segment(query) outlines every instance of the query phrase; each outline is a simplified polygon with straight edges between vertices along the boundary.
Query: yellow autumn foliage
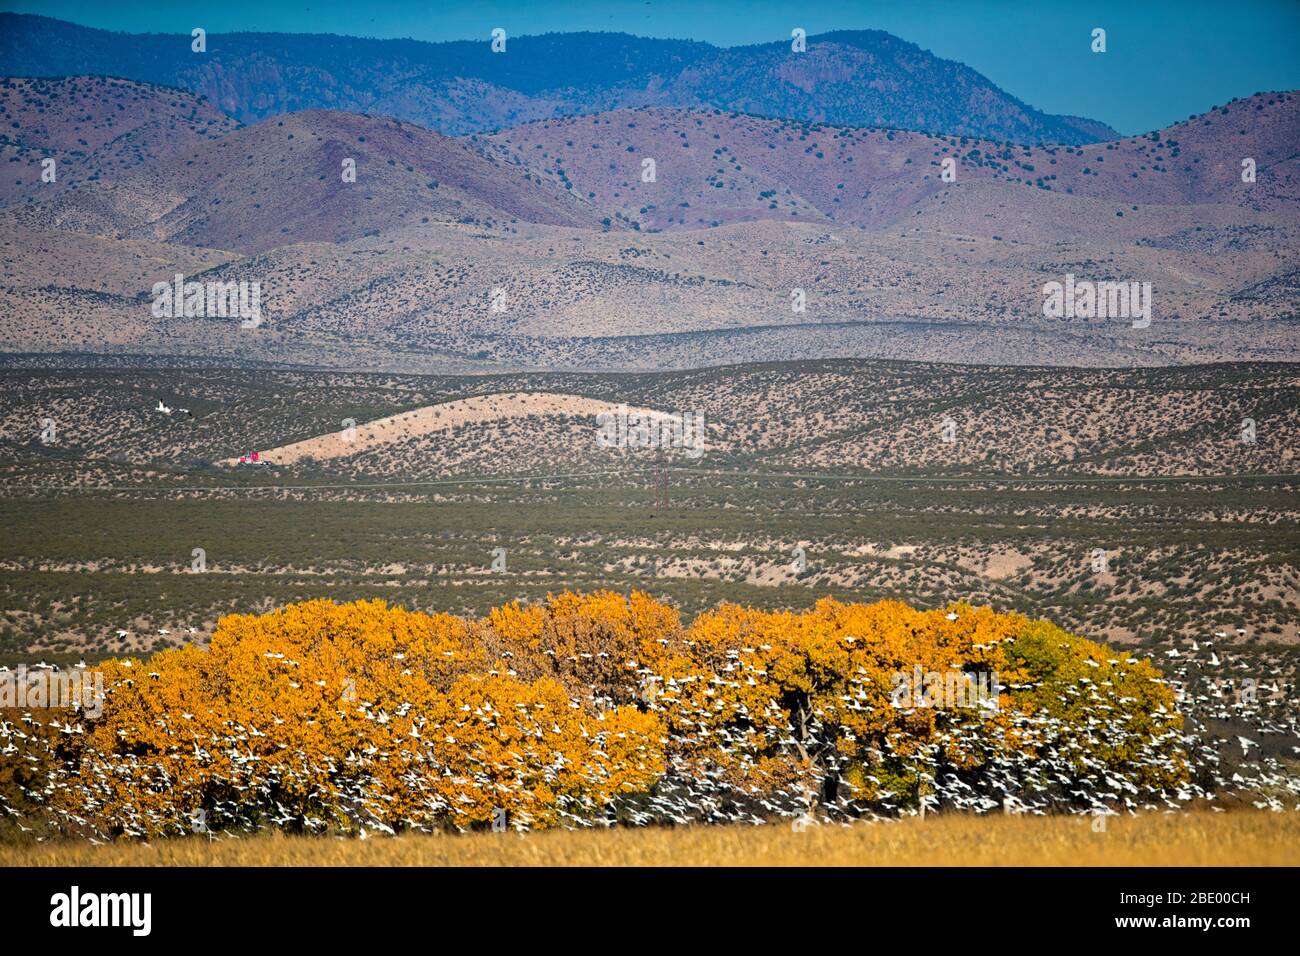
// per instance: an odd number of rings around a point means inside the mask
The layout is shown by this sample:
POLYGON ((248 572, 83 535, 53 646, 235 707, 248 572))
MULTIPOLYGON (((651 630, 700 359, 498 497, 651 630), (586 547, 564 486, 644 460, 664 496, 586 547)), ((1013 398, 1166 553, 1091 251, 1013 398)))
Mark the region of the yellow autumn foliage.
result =
POLYGON ((192 647, 103 664, 107 696, 101 716, 60 723, 32 713, 0 713, 0 743, 23 758, 0 760, 0 800, 14 812, 41 809, 58 828, 133 835, 267 827, 344 832, 587 825, 616 818, 635 823, 768 817, 820 808, 846 814, 887 812, 929 801, 991 810, 1007 794, 1041 793, 1067 807, 1082 783, 1112 799, 1175 787, 1186 777, 1173 694, 1150 665, 1019 615, 963 606, 922 612, 892 600, 864 606, 825 599, 806 612, 764 612, 727 603, 683 626, 676 611, 644 594, 560 594, 537 606, 507 605, 478 620, 408 611, 375 600, 343 604, 314 600, 262 615, 232 615, 221 620, 208 649, 192 647), (993 688, 974 704, 927 698, 922 675, 942 675, 949 686, 993 688))

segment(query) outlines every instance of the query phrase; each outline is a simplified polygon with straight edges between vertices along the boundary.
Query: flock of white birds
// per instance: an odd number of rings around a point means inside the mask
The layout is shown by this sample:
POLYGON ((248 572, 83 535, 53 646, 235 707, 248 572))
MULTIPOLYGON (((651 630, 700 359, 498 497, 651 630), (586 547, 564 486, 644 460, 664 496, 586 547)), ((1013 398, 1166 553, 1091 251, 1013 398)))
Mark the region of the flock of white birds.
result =
MULTIPOLYGON (((1293 674, 1266 651, 1224 642, 1229 635, 1221 631, 1212 639, 1188 642, 1158 654, 1160 670, 1176 695, 1176 711, 1158 707, 1156 732, 1135 734, 1099 681, 1082 678, 1064 696, 1088 715, 1081 725, 1038 714, 1016 718, 1036 741, 1035 757, 998 747, 998 732, 974 731, 980 721, 955 720, 919 752, 887 738, 882 748, 896 769, 901 753, 911 782, 897 793, 865 802, 843 780, 820 794, 805 781, 757 797, 732 775, 672 765, 653 791, 610 807, 583 797, 560 799, 559 825, 569 827, 736 822, 765 824, 791 819, 797 825, 945 812, 1112 815, 1148 811, 1173 812, 1195 805, 1220 810, 1236 804, 1279 812, 1300 811, 1300 707, 1293 674), (1144 786, 1144 769, 1167 770, 1180 763, 1191 769, 1185 783, 1172 790, 1144 786), (1131 755, 1121 768, 1097 758, 1099 744, 1107 749, 1131 745, 1131 755), (979 772, 954 770, 953 750, 978 757, 979 772)), ((110 779, 135 760, 128 752, 95 764, 89 776, 79 767, 23 789, 26 805, 49 808, 56 819, 44 819, 47 832, 78 832, 91 838, 159 832, 249 833, 270 826, 310 832, 337 828, 359 835, 443 829, 459 818, 454 800, 474 802, 465 792, 483 794, 502 787, 501 767, 466 780, 467 790, 453 799, 427 786, 428 773, 452 773, 432 766, 428 738, 455 730, 449 725, 413 727, 403 759, 415 758, 404 783, 425 797, 422 811, 396 820, 386 812, 367 776, 367 767, 390 756, 370 745, 327 767, 328 787, 309 754, 276 761, 273 773, 251 744, 274 743, 275 727, 232 726, 227 736, 206 740, 186 739, 183 714, 158 718, 175 729, 178 746, 202 761, 222 750, 231 769, 223 797, 207 802, 196 828, 189 797, 167 810, 133 810, 105 825, 90 818, 107 804, 110 779), (58 788, 79 788, 80 813, 53 799, 58 788), (281 796, 312 780, 310 798, 297 805, 281 796), (295 763, 304 769, 303 779, 293 780, 295 763)), ((60 736, 84 733, 86 716, 68 711, 28 711, 0 721, 0 761, 33 761, 37 722, 52 721, 60 736)), ((735 744, 742 766, 748 761, 744 731, 702 729, 698 733, 715 735, 708 743, 735 744)), ((520 756, 518 785, 537 786, 536 754, 520 756), (527 776, 522 768, 527 759, 535 762, 527 776)), ((792 753, 800 746, 789 727, 767 741, 792 753)), ((485 705, 458 723, 511 718, 485 705)), ((538 821, 516 807, 508 826, 526 830, 538 821)), ((565 759, 542 769, 541 779, 559 778, 565 759)), ((0 814, 24 817, 0 792, 0 814)), ((386 723, 392 716, 382 707, 366 715, 386 723)), ((818 773, 836 773, 833 754, 818 773)), ((150 787, 167 788, 165 773, 150 787)), ((537 726, 539 740, 550 727, 537 726)))

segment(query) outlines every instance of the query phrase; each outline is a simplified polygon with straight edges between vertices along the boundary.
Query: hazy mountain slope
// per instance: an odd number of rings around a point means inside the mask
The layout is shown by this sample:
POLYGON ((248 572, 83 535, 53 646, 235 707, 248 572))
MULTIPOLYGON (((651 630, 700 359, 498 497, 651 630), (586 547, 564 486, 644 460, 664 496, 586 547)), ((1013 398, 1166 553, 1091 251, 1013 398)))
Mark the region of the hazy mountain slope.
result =
MULTIPOLYGON (((738 220, 820 218, 869 227, 898 222, 935 194, 976 182, 1002 183, 1027 192, 1026 204, 1035 203, 1028 189, 1107 201, 1104 229, 1137 204, 1181 205, 1213 202, 1296 212, 1300 191, 1300 99, 1291 93, 1268 93, 1231 103, 1162 131, 1087 147, 1013 146, 970 138, 770 120, 715 111, 629 110, 526 124, 488 137, 516 156, 572 181, 575 191, 645 229, 699 228, 738 220), (1241 160, 1247 156, 1256 160, 1257 182, 1241 182, 1241 160), (954 184, 941 181, 943 160, 954 159, 954 184), (654 181, 643 181, 645 160, 654 160, 654 181)), ((1074 235, 1078 221, 1047 216, 1042 225, 1063 239, 1074 235)))
MULTIPOLYGON (((452 138, 393 119, 314 109, 287 114, 128 167, 110 177, 0 211, 5 280, 0 289, 0 349, 10 352, 108 352, 402 369, 679 368, 728 362, 863 356, 962 362, 1123 365, 1230 360, 1294 360, 1300 194, 1295 144, 1300 138, 1297 97, 1281 92, 1241 100, 1148 136, 1083 147, 1015 147, 979 139, 773 120, 715 110, 647 108, 533 123, 496 134, 452 138), (1152 326, 1134 330, 1127 321, 1043 318, 1042 283, 1068 275, 1152 283, 1152 326), (149 288, 181 271, 191 279, 259 282, 264 323, 252 331, 220 318, 157 319, 150 313, 149 288), (1256 160, 1257 182, 1241 182, 1242 155, 1256 160), (956 182, 941 181, 943 160, 955 161, 956 182), (355 160, 356 182, 340 176, 347 159, 355 160), (805 310, 792 309, 794 290, 804 290, 805 310), (656 160, 653 182, 641 177, 647 159, 656 160)), ((86 114, 45 115, 45 141, 76 142, 86 114)), ((169 91, 134 85, 139 97, 169 103, 169 91)))
MULTIPOLYGON (((867 228, 925 228, 1035 242, 1119 235, 1150 242, 1186 229, 1210 241, 1215 230, 1245 228, 1249 222, 1227 211, 1230 206, 1273 214, 1295 224, 1300 207, 1300 97, 1278 92, 1236 101, 1162 131, 1088 147, 1012 146, 964 137, 798 123, 715 111, 648 108, 530 123, 498 134, 451 139, 399 120, 308 110, 240 129, 212 142, 177 136, 157 158, 134 147, 119 173, 64 195, 29 184, 29 198, 50 200, 10 213, 27 225, 254 252, 293 242, 348 240, 371 232, 431 221, 509 228, 512 220, 591 228, 681 230, 758 220, 833 222, 867 228), (357 182, 342 182, 342 162, 350 158, 357 163, 357 182), (1256 161, 1256 182, 1241 182, 1241 160, 1256 161), (942 181, 943 161, 953 160, 955 183, 942 181), (644 181, 648 161, 654 164, 653 181, 644 181)), ((137 85, 131 99, 161 117, 140 136, 167 131, 166 106, 182 94, 137 85)), ((43 116, 42 137, 53 142, 83 139, 83 114, 72 110, 63 118, 43 116)))
POLYGON ((724 50, 699 42, 642 38, 624 34, 574 33, 508 38, 505 54, 492 54, 486 28, 483 40, 440 43, 303 34, 209 34, 206 54, 192 53, 190 36, 110 33, 44 17, 0 13, 0 74, 33 75, 103 72, 205 93, 216 106, 248 123, 293 110, 323 108, 391 115, 451 134, 500 129, 531 120, 637 106, 712 107, 801 120, 953 132, 1010 141, 1082 143, 1115 137, 1114 131, 1095 121, 1043 114, 1005 92, 977 72, 880 31, 842 31, 808 38, 807 53, 792 53, 789 40, 724 50))
POLYGON ((918 46, 879 30, 834 31, 809 38, 805 54, 793 54, 787 41, 721 50, 672 82, 678 103, 687 103, 692 95, 701 103, 739 112, 847 126, 872 126, 966 135, 1025 143, 1080 143, 1117 137, 1115 130, 1094 121, 1046 115, 997 89, 987 78, 961 63, 939 58, 918 46))
POLYGON ((39 205, 11 211, 17 221, 35 226, 250 252, 302 241, 340 241, 389 228, 435 220, 509 229, 511 220, 593 227, 599 223, 594 211, 557 183, 538 178, 466 140, 455 139, 397 120, 323 111, 304 111, 244 128, 189 154, 138 168, 116 182, 97 183, 39 205), (356 182, 343 180, 345 159, 355 162, 356 182))
POLYGON ((42 200, 81 183, 118 177, 140 164, 196 150, 238 128, 240 124, 188 92, 102 76, 73 76, 49 79, 0 78, 0 192, 0 205, 22 200, 42 200), (43 159, 56 160, 54 183, 42 181, 43 159))

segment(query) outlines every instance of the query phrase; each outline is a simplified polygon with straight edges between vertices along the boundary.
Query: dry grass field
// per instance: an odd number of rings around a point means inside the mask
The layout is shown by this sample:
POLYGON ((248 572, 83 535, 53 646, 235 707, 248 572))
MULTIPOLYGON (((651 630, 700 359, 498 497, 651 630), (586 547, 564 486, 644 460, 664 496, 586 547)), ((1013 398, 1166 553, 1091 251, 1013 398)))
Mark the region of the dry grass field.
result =
POLYGON ((1300 862, 1300 814, 1244 811, 1219 812, 1199 811, 1108 819, 1105 832, 1094 832, 1092 818, 1073 816, 1046 817, 945 815, 886 822, 815 826, 797 832, 789 825, 562 831, 528 834, 413 835, 365 840, 271 834, 245 838, 191 838, 99 846, 77 841, 33 846, 0 845, 0 866, 899 866, 1292 866, 1300 862))

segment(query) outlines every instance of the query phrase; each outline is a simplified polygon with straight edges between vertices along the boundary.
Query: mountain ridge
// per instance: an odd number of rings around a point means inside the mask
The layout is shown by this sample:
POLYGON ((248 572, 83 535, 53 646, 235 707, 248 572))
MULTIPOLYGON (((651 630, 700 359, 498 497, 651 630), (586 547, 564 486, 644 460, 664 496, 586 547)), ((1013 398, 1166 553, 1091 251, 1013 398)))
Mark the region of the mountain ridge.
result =
POLYGON ((487 40, 431 42, 407 39, 372 39, 329 34, 211 33, 206 54, 193 54, 186 35, 113 33, 36 15, 0 13, 0 74, 29 77, 103 73, 189 90, 244 123, 295 110, 317 108, 391 115, 450 135, 501 130, 525 121, 641 106, 712 107, 774 118, 973 135, 1011 142, 1079 144, 1120 135, 1100 121, 1050 115, 1031 107, 964 64, 941 58, 882 30, 838 31, 808 37, 807 53, 791 53, 788 41, 724 48, 697 41, 648 38, 618 33, 556 33, 508 38, 505 54, 492 54, 487 40))

